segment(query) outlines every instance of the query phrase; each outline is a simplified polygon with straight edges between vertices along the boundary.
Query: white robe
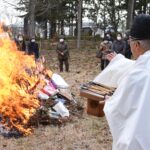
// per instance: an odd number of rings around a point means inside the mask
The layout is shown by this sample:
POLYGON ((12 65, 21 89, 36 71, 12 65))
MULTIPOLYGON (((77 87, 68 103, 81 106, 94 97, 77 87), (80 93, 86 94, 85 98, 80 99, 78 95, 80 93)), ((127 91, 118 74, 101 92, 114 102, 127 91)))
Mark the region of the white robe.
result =
POLYGON ((118 86, 115 92, 112 97, 107 100, 106 99, 106 103, 104 107, 104 111, 113 137, 113 150, 150 150, 150 95, 150 51, 148 51, 142 55, 137 59, 133 65, 131 70, 126 75, 121 78, 118 84, 118 86))
POLYGON ((98 83, 100 83, 111 87, 115 87, 116 88, 118 86, 119 80, 120 79, 128 73, 131 68, 132 70, 132 65, 136 62, 132 60, 130 60, 126 58, 121 54, 117 54, 119 55, 116 55, 105 69, 97 76, 96 77, 93 81, 93 82, 98 83))

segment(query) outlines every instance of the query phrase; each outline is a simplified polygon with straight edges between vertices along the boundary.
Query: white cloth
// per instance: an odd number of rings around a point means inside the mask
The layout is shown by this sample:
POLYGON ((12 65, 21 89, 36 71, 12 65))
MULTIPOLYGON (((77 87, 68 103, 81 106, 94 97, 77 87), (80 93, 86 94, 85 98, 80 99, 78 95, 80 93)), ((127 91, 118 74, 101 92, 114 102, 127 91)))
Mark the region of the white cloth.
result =
POLYGON ((134 65, 134 68, 125 76, 122 79, 119 84, 118 87, 113 95, 110 99, 106 100, 106 103, 104 109, 105 114, 110 127, 111 132, 113 137, 113 150, 149 150, 150 148, 150 116, 149 118, 150 110, 150 51, 147 51, 147 52, 140 56, 136 61, 134 65))
POLYGON ((116 88, 118 85, 119 79, 120 79, 129 72, 129 71, 132 67, 132 65, 136 62, 132 60, 130 60, 126 58, 121 54, 117 54, 119 55, 116 55, 105 69, 97 76, 96 77, 93 81, 93 82, 103 84, 107 86, 114 87, 116 88))

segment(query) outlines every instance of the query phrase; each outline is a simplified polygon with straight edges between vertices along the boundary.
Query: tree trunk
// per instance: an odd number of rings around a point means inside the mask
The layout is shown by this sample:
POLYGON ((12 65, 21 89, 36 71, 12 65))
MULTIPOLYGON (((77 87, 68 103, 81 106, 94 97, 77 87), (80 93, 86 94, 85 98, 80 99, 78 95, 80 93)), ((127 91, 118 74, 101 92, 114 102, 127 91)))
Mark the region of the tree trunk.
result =
POLYGON ((35 8, 37 0, 30 0, 29 5, 29 38, 31 38, 35 37, 35 8))
POLYGON ((28 19, 27 15, 24 19, 24 35, 27 36, 28 34, 28 19))
POLYGON ((72 36, 73 36, 73 25, 74 27, 73 22, 73 18, 69 19, 71 20, 70 23, 69 27, 70 25, 69 30, 69 35, 72 36))
POLYGON ((143 0, 143 13, 146 14, 147 2, 146 0, 143 0))
POLYGON ((78 32, 77 41, 77 49, 80 49, 81 37, 81 29, 82 15, 82 0, 79 0, 78 7, 78 27, 77 34, 78 32))
POLYGON ((118 28, 118 23, 116 17, 117 19, 116 14, 117 16, 116 11, 117 13, 116 9, 116 5, 115 7, 116 3, 115 0, 112 0, 111 4, 112 2, 112 9, 111 14, 112 12, 111 17, 111 21, 115 31, 116 33, 118 28))
POLYGON ((64 20, 61 20, 61 35, 64 35, 64 20))
POLYGON ((44 23, 44 38, 47 39, 47 20, 45 20, 44 23))
POLYGON ((128 0, 128 8, 127 13, 128 11, 127 16, 127 27, 125 28, 129 29, 131 27, 133 19, 134 9, 135 0, 128 0))
POLYGON ((73 36, 73 22, 74 18, 73 15, 74 17, 72 9, 73 11, 74 7, 73 9, 73 4, 68 5, 70 6, 70 11, 71 17, 69 19, 69 35, 72 36, 73 36))
POLYGON ((103 23, 104 29, 103 27, 104 32, 104 36, 105 36, 106 24, 106 10, 107 4, 107 0, 106 0, 104 4, 104 10, 103 14, 104 12, 103 17, 103 23))
POLYGON ((52 38, 55 36, 56 32, 56 21, 51 21, 50 36, 52 38))

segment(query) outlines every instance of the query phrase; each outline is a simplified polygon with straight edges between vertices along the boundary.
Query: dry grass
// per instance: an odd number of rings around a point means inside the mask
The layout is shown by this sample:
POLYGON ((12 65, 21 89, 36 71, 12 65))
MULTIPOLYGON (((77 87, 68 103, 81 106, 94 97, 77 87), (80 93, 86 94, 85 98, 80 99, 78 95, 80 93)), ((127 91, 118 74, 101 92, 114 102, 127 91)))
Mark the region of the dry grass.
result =
MULTIPOLYGON (((107 123, 105 117, 101 118, 90 116, 85 113, 80 119, 76 117, 72 123, 68 123, 64 126, 60 127, 52 126, 40 126, 39 128, 35 129, 33 134, 27 137, 16 139, 7 139, 0 136, 0 150, 111 150, 111 144, 112 140, 107 123)), ((41 51, 41 54, 45 56, 47 63, 47 67, 51 68, 53 71, 58 73, 65 79, 68 84, 70 84, 71 90, 76 96, 77 99, 83 103, 86 108, 86 101, 79 96, 79 88, 81 84, 89 81, 93 79, 99 72, 99 67, 97 58, 95 58, 95 50, 85 50, 83 51, 71 50, 70 55, 70 73, 62 72, 64 73, 59 73, 56 54, 55 51, 41 51)))

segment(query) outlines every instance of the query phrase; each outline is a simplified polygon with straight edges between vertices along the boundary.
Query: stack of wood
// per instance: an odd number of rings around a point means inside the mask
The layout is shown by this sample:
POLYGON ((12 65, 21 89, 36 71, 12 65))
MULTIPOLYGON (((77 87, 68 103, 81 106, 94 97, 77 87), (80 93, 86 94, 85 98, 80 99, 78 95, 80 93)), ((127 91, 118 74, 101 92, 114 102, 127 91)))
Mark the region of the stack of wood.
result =
POLYGON ((102 84, 94 83, 95 82, 90 82, 85 84, 84 83, 81 87, 80 94, 80 96, 87 98, 87 112, 88 114, 100 117, 103 117, 104 115, 103 109, 105 102, 105 100, 106 96, 110 96, 114 93, 115 89, 116 88, 109 87, 102 84))
POLYGON ((106 95, 110 96, 114 93, 115 89, 116 88, 106 86, 102 84, 92 82, 88 82, 88 83, 82 85, 81 88, 82 90, 86 90, 93 93, 100 95, 103 97, 107 96, 106 95))

